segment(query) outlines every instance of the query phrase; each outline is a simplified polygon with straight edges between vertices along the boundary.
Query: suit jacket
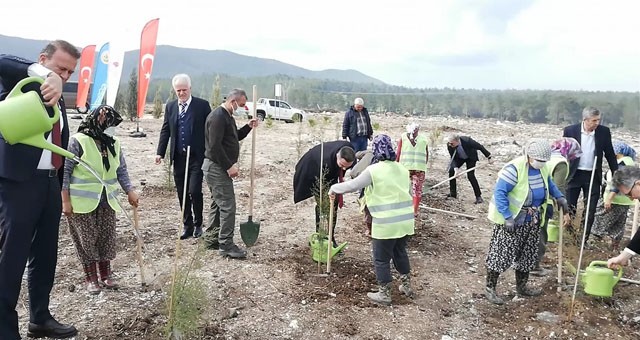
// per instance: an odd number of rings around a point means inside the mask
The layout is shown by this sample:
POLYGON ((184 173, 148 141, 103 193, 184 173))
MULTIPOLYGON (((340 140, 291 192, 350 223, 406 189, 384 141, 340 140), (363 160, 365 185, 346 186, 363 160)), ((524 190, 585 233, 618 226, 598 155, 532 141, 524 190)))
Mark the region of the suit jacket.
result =
POLYGON ((296 165, 293 183, 294 191, 294 203, 297 203, 313 196, 313 191, 318 185, 317 181, 320 176, 320 166, 321 161, 325 172, 323 185, 329 186, 338 182, 340 171, 341 170, 336 161, 336 157, 340 149, 345 146, 353 147, 349 141, 342 140, 323 143, 324 147, 323 158, 320 157, 321 153, 320 145, 315 146, 302 156, 296 165))
MULTIPOLYGON (((11 145, 5 142, 3 137, 0 134, 0 178, 4 178, 16 181, 25 181, 30 179, 34 174, 42 154, 42 150, 36 147, 20 144, 11 145)), ((4 100, 8 94, 20 80, 28 77, 28 67, 35 62, 15 56, 7 55, 0 55, 0 100, 4 100)), ((61 131, 61 136, 62 148, 67 149, 69 138, 69 127, 63 98, 60 98, 59 104, 63 121, 63 127, 61 131)), ((24 87, 25 91, 35 91, 40 94, 40 83, 32 83, 24 87)), ((58 176, 61 184, 62 180, 63 171, 59 171, 58 176)), ((50 116, 53 116, 53 109, 47 107, 50 116)), ((46 139, 50 132, 45 134, 46 139)))
MULTIPOLYGON (((482 145, 470 137, 466 136, 460 136, 460 143, 467 156, 469 160, 475 161, 479 160, 477 152, 480 151, 483 153, 486 158, 490 158, 491 156, 490 152, 482 145)), ((451 157, 453 157, 456 147, 452 147, 447 144, 448 151, 451 157)), ((455 153, 456 154, 455 158, 459 159, 458 155, 459 154, 455 153)))
MULTIPOLYGON (((192 96, 192 100, 187 109, 187 112, 192 115, 191 138, 191 152, 190 159, 202 163, 205 156, 205 125, 206 119, 211 111, 211 108, 208 101, 192 96)), ((167 146, 170 141, 170 160, 173 161, 175 156, 177 144, 179 109, 178 101, 177 99, 167 103, 165 110, 164 121, 160 133, 157 151, 157 155, 164 157, 166 153, 167 146)))
MULTIPOLYGON (((596 128, 594 137, 595 141, 595 150, 596 162, 594 178, 597 183, 601 183, 602 173, 602 167, 603 153, 606 158, 612 173, 616 171, 618 167, 616 156, 613 149, 610 128, 600 125, 596 128)), ((581 145, 582 127, 582 123, 568 126, 564 128, 563 137, 571 137, 577 140, 581 145)), ((578 168, 580 157, 570 161, 570 167, 568 181, 569 183, 574 176, 578 168)))

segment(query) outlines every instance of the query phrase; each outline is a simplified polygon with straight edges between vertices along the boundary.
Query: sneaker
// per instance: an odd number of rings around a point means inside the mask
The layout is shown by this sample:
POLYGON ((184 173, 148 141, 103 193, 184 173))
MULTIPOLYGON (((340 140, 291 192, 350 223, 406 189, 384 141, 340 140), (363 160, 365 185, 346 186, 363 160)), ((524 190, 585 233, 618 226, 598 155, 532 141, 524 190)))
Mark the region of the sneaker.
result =
POLYGON ((242 259, 246 258, 246 254, 247 256, 246 250, 242 249, 236 245, 234 243, 233 245, 220 247, 219 252, 220 255, 224 257, 228 257, 236 259, 242 259))
POLYGON ((97 281, 94 282, 90 281, 86 283, 88 293, 92 295, 96 295, 100 294, 101 290, 101 288, 97 281))

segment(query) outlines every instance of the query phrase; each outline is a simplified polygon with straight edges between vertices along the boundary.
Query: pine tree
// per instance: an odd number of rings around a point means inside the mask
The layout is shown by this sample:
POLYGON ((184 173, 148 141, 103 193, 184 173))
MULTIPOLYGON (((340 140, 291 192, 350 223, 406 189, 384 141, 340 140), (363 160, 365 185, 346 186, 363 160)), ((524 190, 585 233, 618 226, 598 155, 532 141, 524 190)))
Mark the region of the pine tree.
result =
POLYGON ((134 121, 137 114, 138 90, 138 75, 137 68, 134 67, 131 72, 128 85, 129 85, 128 89, 128 93, 126 103, 126 109, 127 117, 132 121, 134 121))

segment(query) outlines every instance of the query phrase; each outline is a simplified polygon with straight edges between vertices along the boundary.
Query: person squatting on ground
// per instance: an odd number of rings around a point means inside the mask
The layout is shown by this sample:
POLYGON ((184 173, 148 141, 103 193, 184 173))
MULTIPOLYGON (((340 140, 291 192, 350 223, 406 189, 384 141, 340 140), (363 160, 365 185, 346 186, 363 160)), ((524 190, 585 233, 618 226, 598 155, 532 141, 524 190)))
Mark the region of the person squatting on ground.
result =
POLYGON ((378 292, 366 294, 374 302, 387 305, 391 304, 391 287, 392 277, 390 265, 391 260, 401 276, 400 292, 409 297, 414 297, 410 282, 410 264, 406 248, 409 237, 414 234, 414 227, 415 223, 412 206, 410 177, 407 169, 396 161, 396 157, 390 136, 385 135, 377 135, 373 141, 374 164, 368 167, 357 177, 351 181, 332 185, 329 192, 330 195, 352 192, 365 188, 365 196, 367 204, 373 218, 371 234, 373 259, 376 276, 379 285, 378 292))
POLYGON ((209 224, 205 238, 205 244, 208 249, 219 249, 220 255, 233 258, 241 259, 246 258, 246 251, 235 244, 233 239, 234 235, 236 212, 236 200, 233 179, 239 175, 238 161, 240 148, 239 141, 245 138, 253 128, 257 127, 258 123, 255 118, 238 130, 233 114, 240 107, 244 107, 247 100, 246 92, 241 89, 233 89, 227 97, 226 101, 212 111, 206 119, 205 146, 205 159, 202 166, 207 184, 213 197, 209 214, 209 224))
MULTIPOLYGON (((454 133, 447 136, 447 148, 451 158, 449 169, 449 177, 452 177, 458 173, 461 166, 465 163, 467 169, 474 168, 479 159, 477 154, 480 150, 491 165, 492 161, 490 152, 482 145, 468 136, 461 136, 454 133)), ((475 169, 467 173, 467 177, 473 189, 475 197, 475 204, 480 204, 484 202, 481 196, 481 190, 475 175, 475 169)), ((457 198, 457 184, 456 179, 449 180, 450 192, 447 198, 457 198)))
POLYGON ((168 143, 170 147, 169 154, 170 161, 173 165, 174 180, 181 209, 184 199, 183 232, 180 239, 186 239, 192 236, 196 238, 202 236, 203 214, 203 195, 202 190, 203 174, 202 165, 204 160, 205 146, 205 121, 212 109, 207 101, 191 95, 191 78, 186 74, 176 74, 172 80, 172 87, 178 99, 166 103, 164 121, 160 133, 155 162, 159 165, 165 156, 168 143), (186 197, 183 197, 185 180, 187 185, 186 197), (190 145, 189 164, 187 165, 187 151, 190 145))
MULTIPOLYGON (((617 189, 623 195, 633 200, 640 200, 640 168, 636 167, 626 166, 614 174, 611 185, 617 189)), ((629 264, 629 259, 634 256, 640 253, 640 232, 637 231, 626 247, 619 255, 608 260, 608 268, 617 269, 620 265, 625 266, 629 264)))
MULTIPOLYGON (((581 156, 580 144, 573 138, 569 138, 565 137, 552 142, 551 147, 551 158, 545 165, 558 189, 564 194, 566 187, 566 182, 569 172, 569 161, 581 156)), ((541 266, 546 250, 546 245, 548 237, 547 228, 549 220, 553 218, 558 208, 554 200, 549 200, 543 223, 541 225, 537 260, 535 268, 529 274, 541 277, 548 275, 549 271, 541 266)))
POLYGON ((88 293, 99 294, 102 286, 109 289, 118 288, 111 270, 111 261, 116 257, 116 212, 121 211, 117 201, 118 183, 127 195, 129 203, 134 207, 138 207, 138 195, 133 189, 128 173, 119 138, 115 137, 115 129, 122 121, 121 115, 108 105, 101 105, 88 114, 81 123, 77 133, 70 137, 68 150, 85 162, 100 175, 100 179, 106 183, 106 187, 83 166, 72 159, 66 159, 62 189, 62 199, 63 213, 67 216, 69 231, 85 273, 85 277, 88 293))
POLYGON ((398 140, 397 153, 396 159, 409 170, 412 186, 412 195, 413 199, 414 215, 418 218, 419 210, 419 206, 421 199, 429 155, 428 150, 428 141, 423 135, 419 135, 420 126, 416 123, 411 123, 406 126, 406 133, 398 140))
MULTIPOLYGON (((323 190, 336 183, 343 181, 345 172, 347 169, 351 168, 355 161, 355 153, 351 145, 348 141, 339 140, 323 143, 315 146, 305 153, 300 159, 296 165, 293 181, 294 197, 294 204, 312 197, 316 198, 315 213, 315 218, 316 232, 320 231, 321 213, 321 209, 318 202, 319 196, 319 183, 321 167, 323 174, 323 190)), ((335 229, 337 221, 337 214, 338 208, 342 208, 342 195, 339 195, 334 204, 335 206, 333 220, 333 238, 332 242, 334 247, 338 247, 335 237, 336 236, 335 229)), ((326 211, 327 216, 330 213, 326 211)))
MULTIPOLYGON (((28 269, 29 320, 27 335, 31 337, 43 337, 66 338, 75 336, 78 332, 74 326, 59 323, 52 315, 50 309, 50 295, 54 282, 57 260, 60 216, 62 208, 60 191, 64 158, 50 151, 23 144, 10 145, 0 135, 0 340, 20 339, 16 307, 20 294, 22 279, 26 264, 28 269)), ((64 40, 57 40, 47 44, 38 57, 37 62, 10 55, 0 54, 0 101, 4 99, 20 80, 29 77, 38 77, 45 80, 43 84, 31 83, 23 87, 23 91, 36 91, 44 100, 49 116, 53 116, 52 106, 57 105, 60 109, 60 118, 44 136, 47 141, 66 149, 69 138, 69 127, 62 93, 64 84, 75 70, 80 53, 74 45, 64 40)))
MULTIPOLYGON (((608 171, 606 178, 607 186, 604 194, 598 203, 594 219, 593 235, 600 239, 605 236, 609 236, 612 240, 611 245, 612 249, 617 251, 624 234, 629 208, 636 203, 627 196, 620 194, 618 189, 611 185, 612 178, 611 171, 608 171)), ((612 144, 618 161, 618 169, 635 166, 635 158, 636 154, 635 150, 625 143, 617 141, 612 144)))
POLYGON ((364 106, 364 102, 362 98, 356 98, 353 104, 345 114, 342 129, 342 139, 348 139, 356 152, 366 150, 368 141, 372 139, 373 133, 370 116, 367 109, 364 106))
MULTIPOLYGON (((551 145, 544 139, 531 139, 524 148, 524 155, 516 158, 505 165, 499 173, 492 199, 489 205, 488 219, 494 223, 494 228, 486 260, 486 267, 487 273, 485 294, 488 300, 496 305, 505 303, 496 293, 496 286, 500 274, 514 265, 516 275, 516 285, 518 296, 539 296, 543 291, 527 286, 530 271, 535 267, 540 231, 540 225, 546 209, 549 198, 553 197, 567 212, 567 201, 554 183, 545 165, 551 158, 551 145)), ((565 216, 565 224, 569 218, 568 213, 565 216)))

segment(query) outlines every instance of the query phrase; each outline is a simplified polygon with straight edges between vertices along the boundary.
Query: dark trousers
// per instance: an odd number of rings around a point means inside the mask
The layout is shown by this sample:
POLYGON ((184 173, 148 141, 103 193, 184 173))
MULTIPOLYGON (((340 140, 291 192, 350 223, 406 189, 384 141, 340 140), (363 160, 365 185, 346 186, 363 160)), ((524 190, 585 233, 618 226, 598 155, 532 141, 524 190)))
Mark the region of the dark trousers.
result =
POLYGON ((358 136, 354 138, 350 138, 350 141, 352 145, 355 152, 367 150, 368 142, 368 137, 366 136, 358 136))
POLYGON ((409 236, 405 236, 398 239, 372 239, 372 249, 376 279, 380 285, 384 285, 392 281, 392 278, 390 266, 390 260, 393 260, 394 268, 401 274, 409 274, 410 270, 410 264, 406 248, 409 236))
MULTIPOLYGON (((332 242, 336 243, 335 242, 335 229, 337 221, 338 202, 337 198, 334 202, 334 212, 332 230, 333 235, 332 242)), ((315 216, 316 232, 318 232, 320 228, 320 208, 316 201, 315 210, 315 216)), ((328 225, 328 215, 327 218, 327 222, 326 222, 328 225)), ((328 230, 326 230, 326 231, 328 235, 328 230)))
MULTIPOLYGON (((459 168, 466 163, 466 169, 469 169, 475 167, 477 161, 468 159, 463 160, 461 159, 455 158, 451 164, 451 166, 449 169, 449 177, 455 176, 454 168, 459 168)), ((467 173, 467 177, 473 189, 476 198, 481 196, 481 191, 477 180, 475 176, 475 170, 474 170, 467 173)), ((457 186, 456 179, 449 180, 450 191, 450 195, 457 198, 457 186)))
POLYGON ((586 241, 589 238, 594 220, 595 211, 597 206, 600 186, 601 184, 601 178, 594 176, 594 181, 591 192, 589 193, 591 175, 591 171, 577 170, 574 176, 567 184, 567 199, 569 207, 570 207, 572 216, 575 216, 577 208, 577 203, 581 191, 583 195, 583 201, 585 209, 583 212, 583 220, 585 217, 587 202, 590 195, 591 199, 589 207, 589 213, 587 217, 586 234, 586 241))
POLYGON ((19 339, 18 328, 18 316, 15 309, 20 293, 22 277, 27 264, 28 268, 28 284, 30 315, 30 321, 39 325, 52 317, 49 311, 49 297, 53 284, 56 269, 59 226, 62 211, 59 177, 51 177, 39 170, 35 176, 25 182, 16 182, 0 178, 0 339, 19 339))
POLYGON ((203 222, 203 199, 202 186, 203 180, 202 163, 190 156, 189 165, 186 173, 186 154, 176 153, 174 160, 174 179, 181 208, 184 200, 186 199, 183 220, 184 227, 191 228, 195 226, 202 226, 203 222), (184 199, 183 194, 185 179, 187 182, 187 195, 184 199))

